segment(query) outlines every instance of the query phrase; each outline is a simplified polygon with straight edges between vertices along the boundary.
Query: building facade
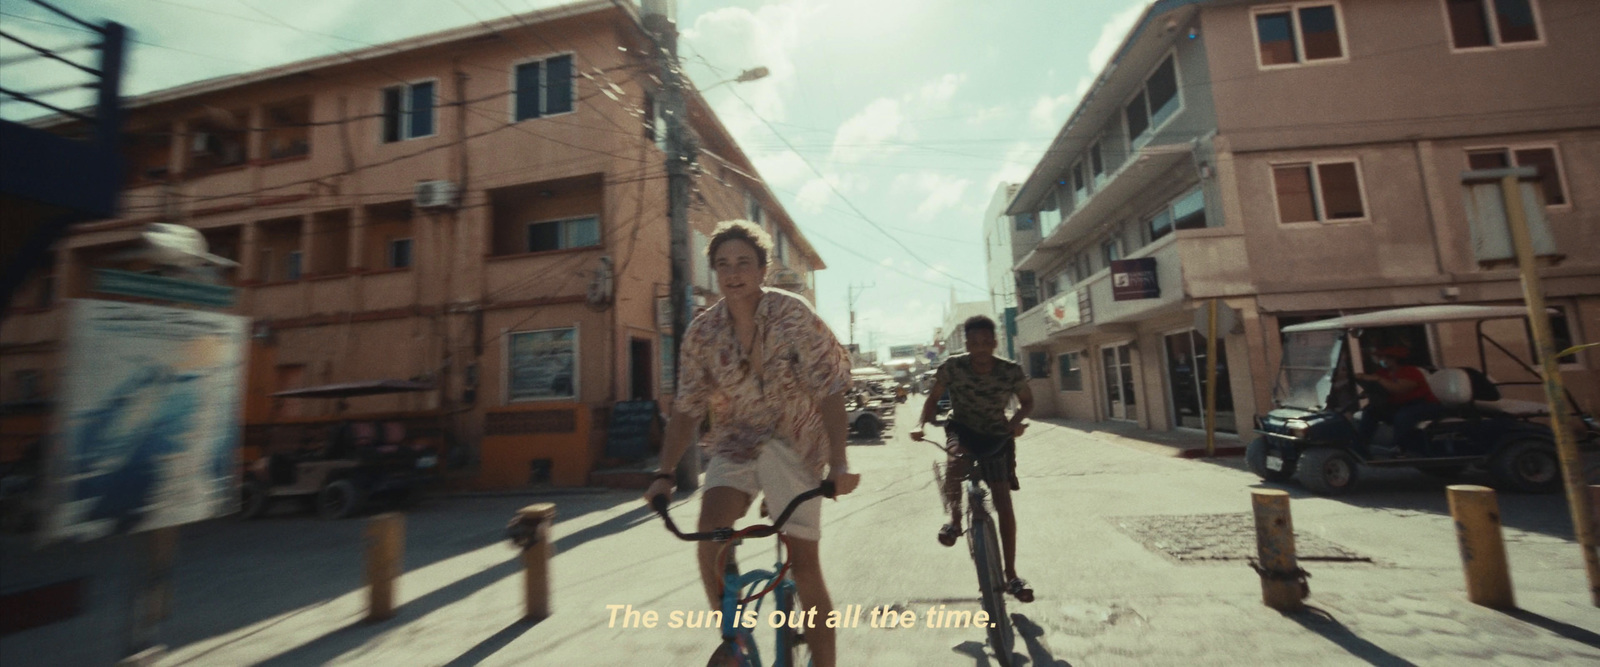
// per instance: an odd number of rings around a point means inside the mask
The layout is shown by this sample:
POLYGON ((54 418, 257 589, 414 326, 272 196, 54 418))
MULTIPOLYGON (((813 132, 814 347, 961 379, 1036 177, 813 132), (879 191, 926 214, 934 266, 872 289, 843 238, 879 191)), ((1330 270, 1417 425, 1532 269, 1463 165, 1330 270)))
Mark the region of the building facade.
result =
POLYGON ((1036 215, 1007 215, 1005 211, 1020 188, 1019 184, 999 183, 984 214, 983 227, 987 285, 990 291, 991 312, 995 313, 997 321, 997 353, 1011 359, 1019 358, 1020 353, 1015 341, 1017 315, 1037 304, 1036 285, 1018 285, 1011 268, 1031 248, 1038 243, 1038 229, 1036 215), (1024 298, 1023 289, 1029 289, 1024 298))
MULTIPOLYGON (((502 488, 537 481, 585 485, 591 470, 608 459, 606 419, 615 402, 635 399, 667 400, 676 385, 669 313, 664 311, 670 278, 667 193, 653 44, 632 4, 592 0, 366 49, 152 93, 130 101, 122 218, 83 225, 54 250, 54 261, 25 288, 0 335, 4 401, 54 392, 63 343, 64 298, 97 297, 92 270, 132 245, 147 222, 173 222, 200 229, 214 253, 240 262, 223 277, 237 292, 233 312, 253 318, 245 444, 257 452, 282 445, 256 426, 320 422, 356 414, 433 423, 477 468, 479 485, 502 488), (276 392, 303 386, 394 378, 426 381, 434 390, 412 394, 351 398, 347 406, 270 398, 276 392)), ((687 119, 699 148, 690 213, 698 306, 719 299, 703 252, 717 222, 743 218, 761 223, 776 239, 772 268, 784 286, 813 299, 813 273, 825 266, 704 100, 690 90, 687 119)))
MULTIPOLYGON (((1600 337, 1600 91, 1579 63, 1600 60, 1600 17, 1582 0, 1331 0, 1269 3, 1208 0, 1158 0, 1141 16, 1006 210, 1011 215, 1038 215, 1040 241, 1012 266, 1018 286, 1037 285, 1040 303, 1018 317, 1018 344, 1051 372, 1033 380, 1039 414, 1087 420, 1124 420, 1152 429, 1203 428, 1207 303, 1216 299, 1226 316, 1217 347, 1218 431, 1249 433, 1251 416, 1269 411, 1285 325, 1348 313, 1429 303, 1521 304, 1516 266, 1483 266, 1475 258, 1460 173, 1468 170, 1510 166, 1538 166, 1545 213, 1559 255, 1540 271, 1560 345, 1600 337)), ((1417 364, 1477 365, 1472 324, 1407 327, 1364 332, 1361 345, 1407 343, 1417 364)), ((1564 360, 1560 368, 1581 409, 1600 409, 1600 355, 1591 349, 1564 360)), ((1526 359, 1531 351, 1519 322, 1499 322, 1490 331, 1526 359)), ((1491 375, 1500 383, 1532 380, 1527 370, 1497 355, 1488 359, 1491 375)), ((1507 388, 1513 396, 1543 400, 1537 385, 1507 388)))

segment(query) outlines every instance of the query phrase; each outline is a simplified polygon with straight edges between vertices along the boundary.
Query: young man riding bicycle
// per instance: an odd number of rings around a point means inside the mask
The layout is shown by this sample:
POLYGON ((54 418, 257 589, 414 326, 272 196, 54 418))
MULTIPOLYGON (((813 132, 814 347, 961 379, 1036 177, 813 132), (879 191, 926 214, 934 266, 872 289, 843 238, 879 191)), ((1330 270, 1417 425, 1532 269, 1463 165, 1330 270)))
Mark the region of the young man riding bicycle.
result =
MULTIPOLYGON (((1016 525, 1010 492, 1018 488, 1015 469, 1015 440, 1027 428, 1023 421, 1032 410, 1033 400, 1026 373, 1018 363, 993 355, 997 346, 994 320, 980 314, 963 322, 967 353, 951 357, 939 366, 916 428, 910 434, 913 440, 923 440, 925 424, 935 418, 939 398, 949 391, 952 417, 946 427, 950 443, 956 452, 973 452, 982 463, 983 478, 991 491, 1000 526, 1007 591, 1023 603, 1033 601, 1033 592, 1017 574, 1015 566, 1016 525), (1007 420, 1004 409, 1014 395, 1020 406, 1007 420)), ((971 463, 954 455, 948 461, 943 492, 951 511, 951 521, 939 530, 938 541, 945 546, 953 546, 962 531, 960 485, 971 463)))

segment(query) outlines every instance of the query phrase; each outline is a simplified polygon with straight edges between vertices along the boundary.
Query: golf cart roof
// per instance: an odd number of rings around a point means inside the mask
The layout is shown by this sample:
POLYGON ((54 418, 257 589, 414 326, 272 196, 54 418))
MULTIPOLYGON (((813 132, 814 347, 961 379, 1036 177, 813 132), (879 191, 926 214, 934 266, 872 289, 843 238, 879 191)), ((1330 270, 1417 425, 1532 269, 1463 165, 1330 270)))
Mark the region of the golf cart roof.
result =
POLYGON ((431 383, 394 379, 386 379, 330 384, 282 391, 271 394, 272 397, 291 398, 339 398, 382 394, 429 391, 434 388, 431 383))
POLYGON ((1519 306, 1441 305, 1430 305, 1393 309, 1348 315, 1334 318, 1284 327, 1281 332, 1288 333, 1329 330, 1335 330, 1460 321, 1518 318, 1527 317, 1527 308, 1519 306))

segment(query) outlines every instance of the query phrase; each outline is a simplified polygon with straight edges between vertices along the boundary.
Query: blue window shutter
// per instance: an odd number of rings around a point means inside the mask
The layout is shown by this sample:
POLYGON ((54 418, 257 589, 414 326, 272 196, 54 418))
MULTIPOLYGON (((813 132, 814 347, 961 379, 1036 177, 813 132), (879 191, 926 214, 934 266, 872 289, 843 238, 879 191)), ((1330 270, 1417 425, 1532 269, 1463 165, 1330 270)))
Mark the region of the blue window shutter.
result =
POLYGON ((516 68, 515 113, 514 120, 519 121, 540 116, 539 103, 539 90, 540 68, 541 63, 537 62, 521 64, 516 68))
POLYGON ((572 57, 568 55, 551 57, 546 62, 547 75, 546 80, 546 96, 545 113, 552 114, 568 112, 573 110, 572 57))
POLYGON ((409 137, 420 137, 434 134, 434 82, 413 84, 410 91, 410 110, 409 137))

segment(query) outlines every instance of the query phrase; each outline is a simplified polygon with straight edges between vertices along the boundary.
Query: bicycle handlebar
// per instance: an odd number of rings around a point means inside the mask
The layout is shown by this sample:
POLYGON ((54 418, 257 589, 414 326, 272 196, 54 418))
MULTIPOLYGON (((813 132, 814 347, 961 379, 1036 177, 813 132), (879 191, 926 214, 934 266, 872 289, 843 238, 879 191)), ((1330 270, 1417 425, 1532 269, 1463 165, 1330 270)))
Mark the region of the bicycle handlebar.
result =
POLYGON ((756 524, 736 530, 730 527, 718 528, 711 531, 684 533, 679 530, 668 513, 669 500, 665 494, 650 498, 650 506, 663 520, 668 530, 680 539, 687 541, 713 541, 724 542, 739 537, 766 537, 777 533, 790 517, 800 504, 818 497, 836 497, 836 490, 834 482, 830 480, 823 480, 818 487, 806 491, 794 497, 772 524, 756 524))

